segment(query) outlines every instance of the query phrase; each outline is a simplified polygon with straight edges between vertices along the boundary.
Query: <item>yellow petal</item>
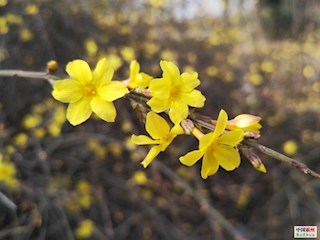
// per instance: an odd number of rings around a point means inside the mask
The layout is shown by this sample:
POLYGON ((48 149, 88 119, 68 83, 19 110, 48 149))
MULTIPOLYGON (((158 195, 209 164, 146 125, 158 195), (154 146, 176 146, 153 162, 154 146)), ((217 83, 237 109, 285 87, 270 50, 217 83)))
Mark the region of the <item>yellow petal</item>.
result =
POLYGON ((67 109, 67 113, 66 116, 68 121, 74 126, 82 123, 88 119, 92 113, 92 110, 90 106, 90 99, 88 98, 82 98, 82 99, 74 103, 70 103, 67 109))
POLYGON ((241 130, 234 130, 229 132, 228 132, 219 137, 218 142, 222 144, 228 145, 232 147, 236 146, 236 145, 242 141, 244 136, 244 132, 241 130))
POLYGON ((140 70, 140 65, 136 60, 132 60, 134 61, 131 61, 130 66, 130 79, 138 74, 140 70))
POLYGON ((149 85, 149 89, 154 97, 156 97, 162 99, 168 99, 170 95, 170 82, 163 78, 159 78, 161 79, 155 79, 151 80, 149 85))
POLYGON ((202 94, 201 92, 197 90, 193 90, 192 92, 186 93, 181 94, 181 100, 186 104, 190 106, 200 108, 204 106, 204 103, 206 99, 202 94))
POLYGON ((98 94, 99 96, 107 101, 111 102, 122 97, 126 94, 130 92, 129 91, 125 84, 119 81, 111 81, 109 84, 103 87, 98 88, 98 94))
POLYGON ((146 120, 146 130, 150 135, 153 139, 159 139, 164 137, 168 135, 169 133, 170 128, 168 124, 165 119, 164 119, 160 116, 157 114, 153 112, 149 112, 147 115, 146 120))
POLYGON ((169 134, 167 135, 161 139, 160 148, 161 146, 161 151, 165 151, 165 149, 169 146, 176 136, 177 135, 169 134))
POLYGON ((103 57, 97 64, 93 72, 93 81, 97 87, 105 84, 108 84, 111 80, 113 76, 114 72, 114 70, 111 64, 104 58, 103 57))
POLYGON ((196 150, 192 151, 183 156, 182 155, 179 159, 181 163, 187 166, 191 166, 193 165, 203 156, 204 152, 199 150, 196 150))
POLYGON ((90 104, 93 111, 99 117, 104 120, 108 122, 114 122, 116 115, 116 110, 114 104, 111 102, 109 102, 99 97, 95 97, 91 100, 90 104))
POLYGON ((209 150, 205 152, 202 163, 201 174, 202 178, 205 179, 209 176, 210 176, 216 173, 219 167, 219 165, 217 159, 215 158, 212 150, 209 150))
POLYGON ((217 121, 217 123, 215 127, 214 134, 214 139, 217 139, 224 131, 226 127, 228 119, 227 113, 222 109, 221 111, 220 109, 219 115, 217 121))
POLYGON ((227 125, 227 129, 233 130, 234 129, 243 129, 241 130, 257 133, 259 134, 259 130, 261 127, 262 126, 258 123, 261 119, 260 117, 248 114, 242 114, 237 116, 233 119, 228 121, 227 125))
POLYGON ((141 72, 140 75, 141 79, 142 78, 140 82, 139 83, 138 87, 142 88, 143 89, 148 87, 150 83, 150 82, 153 78, 153 77, 145 73, 141 72))
POLYGON ((84 85, 92 80, 92 73, 88 63, 82 60, 75 60, 73 61, 68 63, 66 67, 66 70, 69 76, 73 79, 77 80, 83 84, 84 85))
POLYGON ((259 134, 260 133, 260 129, 262 128, 261 124, 257 123, 256 123, 254 124, 253 124, 247 128, 243 129, 243 130, 259 134))
POLYGON ((68 79, 64 79, 66 80, 59 80, 54 82, 52 94, 55 99, 62 102, 67 103, 72 103, 77 101, 83 97, 83 88, 81 84, 76 80, 68 79))
POLYGON ((130 83, 130 87, 133 88, 137 87, 138 85, 138 79, 139 75, 140 67, 139 63, 135 60, 133 60, 132 62, 131 60, 130 67, 130 78, 129 76, 130 83))
POLYGON ((185 103, 176 101, 169 107, 171 107, 169 113, 170 120, 175 124, 179 124, 180 122, 188 117, 189 111, 188 107, 185 103))
POLYGON ((266 173, 267 171, 263 163, 260 163, 259 166, 258 165, 255 169, 261 172, 266 173))
POLYGON ((228 171, 234 170, 236 168, 240 165, 240 155, 238 151, 232 147, 224 145, 218 145, 214 150, 214 155, 218 162, 221 167, 228 171))
POLYGON ((214 133, 212 132, 207 134, 206 134, 202 136, 201 137, 199 141, 199 149, 205 151, 214 140, 214 133))
POLYGON ((184 92, 189 92, 193 90, 195 88, 200 85, 200 81, 199 81, 197 72, 185 72, 181 74, 181 82, 182 88, 184 92))
POLYGON ((160 61, 160 65, 162 70, 163 70, 163 77, 166 78, 170 78, 172 80, 180 80, 180 72, 178 68, 173 62, 165 61, 160 61))
POLYGON ((154 140, 148 137, 149 136, 141 135, 133 135, 131 136, 131 140, 134 144, 141 145, 145 145, 156 144, 160 144, 160 140, 154 140))
POLYGON ((141 163, 145 169, 152 161, 161 151, 160 147, 159 146, 155 146, 151 148, 149 152, 145 158, 141 163))
POLYGON ((171 130, 170 129, 170 134, 175 135, 179 135, 184 133, 184 129, 178 124, 176 124, 175 126, 174 124, 174 128, 173 126, 171 130))
POLYGON ((157 98, 158 97, 153 97, 147 102, 147 106, 148 105, 151 107, 152 111, 157 112, 157 113, 162 112, 168 109, 169 107, 169 99, 165 99, 165 100, 157 98))
POLYGON ((249 114, 241 114, 237 116, 233 119, 239 126, 240 127, 244 124, 245 126, 253 123, 258 123, 261 119, 261 117, 249 114))

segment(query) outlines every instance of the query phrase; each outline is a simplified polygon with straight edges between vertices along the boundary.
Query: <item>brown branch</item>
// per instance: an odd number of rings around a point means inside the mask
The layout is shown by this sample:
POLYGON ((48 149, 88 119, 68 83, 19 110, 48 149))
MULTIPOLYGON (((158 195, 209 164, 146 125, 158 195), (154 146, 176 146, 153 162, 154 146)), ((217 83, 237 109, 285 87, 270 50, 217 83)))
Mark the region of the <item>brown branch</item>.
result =
POLYGON ((201 207, 206 210, 206 212, 208 219, 210 223, 210 227, 214 230, 214 223, 216 222, 221 226, 236 240, 243 240, 248 239, 237 229, 236 229, 222 213, 211 205, 208 199, 204 197, 196 191, 185 181, 176 174, 170 169, 163 164, 158 161, 153 163, 158 169, 170 179, 174 182, 178 184, 189 194, 190 194, 201 207))
POLYGON ((320 179, 320 174, 314 171, 309 168, 304 164, 296 160, 286 156, 278 152, 251 140, 247 140, 247 139, 243 141, 243 143, 277 160, 281 161, 290 165, 295 168, 299 171, 307 175, 320 179))

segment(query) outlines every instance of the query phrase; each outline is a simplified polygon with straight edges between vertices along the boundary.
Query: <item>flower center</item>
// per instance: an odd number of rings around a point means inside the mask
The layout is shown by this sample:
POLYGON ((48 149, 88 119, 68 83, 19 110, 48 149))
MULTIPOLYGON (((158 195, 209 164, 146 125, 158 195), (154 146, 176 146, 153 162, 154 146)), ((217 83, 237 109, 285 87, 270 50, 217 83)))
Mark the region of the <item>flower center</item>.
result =
POLYGON ((170 95, 172 99, 178 99, 180 95, 180 93, 179 88, 175 86, 171 86, 170 91, 170 95))
POLYGON ((87 85, 86 85, 84 89, 86 97, 87 96, 92 96, 96 95, 97 91, 96 86, 92 85, 93 84, 89 84, 87 85))
POLYGON ((169 142, 167 141, 171 140, 172 136, 169 134, 167 135, 165 135, 161 140, 164 142, 169 142))
POLYGON ((215 141, 211 143, 208 148, 209 151, 214 152, 216 150, 218 143, 219 142, 215 141))

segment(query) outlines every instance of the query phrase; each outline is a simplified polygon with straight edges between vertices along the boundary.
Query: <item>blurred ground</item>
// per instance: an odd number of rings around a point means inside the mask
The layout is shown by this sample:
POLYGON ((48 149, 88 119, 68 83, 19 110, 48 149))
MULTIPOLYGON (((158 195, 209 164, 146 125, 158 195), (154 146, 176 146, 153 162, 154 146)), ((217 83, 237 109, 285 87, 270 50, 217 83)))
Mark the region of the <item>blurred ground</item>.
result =
MULTIPOLYGON (((191 138, 178 139, 145 170, 139 163, 147 153, 148 147, 135 148, 128 140, 132 133, 144 133, 144 126, 139 120, 139 113, 133 110, 126 99, 117 101, 118 116, 115 124, 108 124, 94 118, 75 128, 65 122, 65 106, 50 97, 51 87, 44 81, 32 79, 0 78, 0 85, 0 144, 1 153, 0 182, 0 239, 222 239, 235 239, 239 231, 245 239, 292 239, 294 225, 320 225, 320 183, 275 160, 261 156, 268 170, 267 174, 256 172, 245 160, 237 170, 229 173, 222 170, 204 182, 200 177, 198 165, 188 169, 178 162, 178 157, 197 147, 197 142, 191 138), (212 208, 220 212, 221 216, 211 212, 203 199, 207 199, 212 208)), ((198 72, 201 82, 200 89, 207 98, 206 106, 198 112, 215 118, 221 108, 226 109, 231 118, 241 113, 249 113, 261 116, 263 125, 261 143, 298 159, 320 173, 320 92, 319 69, 320 54, 319 3, 315 1, 274 1, 224 0, 206 7, 205 0, 197 5, 190 1, 144 0, 93 1, 13 0, 0 0, 0 68, 44 71, 47 60, 56 59, 60 66, 57 75, 64 75, 64 64, 76 58, 86 59, 93 67, 99 58, 108 57, 117 69, 115 79, 127 79, 130 61, 137 58, 143 71, 156 77, 161 75, 159 61, 164 59, 177 62, 181 70, 193 69, 198 72)))

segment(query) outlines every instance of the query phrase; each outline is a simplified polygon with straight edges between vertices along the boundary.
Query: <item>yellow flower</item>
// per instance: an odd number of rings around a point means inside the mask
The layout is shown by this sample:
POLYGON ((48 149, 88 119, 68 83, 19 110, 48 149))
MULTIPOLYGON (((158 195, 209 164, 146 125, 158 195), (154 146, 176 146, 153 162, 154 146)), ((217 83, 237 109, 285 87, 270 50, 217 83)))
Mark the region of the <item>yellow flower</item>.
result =
POLYGON ((79 191, 81 193, 85 193, 90 192, 90 186, 89 182, 88 182, 85 180, 80 180, 77 184, 76 188, 78 192, 79 191))
POLYGON ((8 185, 9 186, 13 186, 17 185, 18 182, 15 176, 16 174, 16 170, 15 165, 9 162, 5 162, 3 161, 3 157, 4 156, 0 155, 0 183, 2 182, 8 185))
POLYGON ((150 83, 149 88, 153 96, 147 103, 151 108, 155 112, 159 113, 169 109, 169 116, 171 120, 174 124, 179 124, 183 119, 187 118, 189 113, 188 106, 197 107, 199 108, 204 106, 205 97, 201 93, 201 92, 195 89, 200 83, 197 72, 185 72, 180 75, 178 67, 171 62, 165 61, 161 61, 160 65, 163 71, 163 77, 159 79, 153 79, 150 83))
POLYGON ((297 143, 293 140, 289 140, 285 142, 282 147, 284 152, 289 155, 292 155, 296 154, 297 150, 298 152, 298 147, 297 143))
POLYGON ((75 234, 77 238, 82 239, 86 239, 92 236, 95 226, 93 221, 89 219, 84 219, 80 224, 75 230, 75 234))
POLYGON ((99 48, 97 44, 93 38, 87 38, 85 41, 85 47, 86 51, 89 56, 95 56, 97 53, 99 48))
POLYGON ((75 60, 67 64, 66 70, 70 77, 71 78, 55 81, 52 94, 56 100, 69 104, 67 111, 67 120, 73 125, 78 125, 85 121, 91 116, 92 112, 96 114, 102 119, 108 122, 114 122, 116 115, 116 110, 113 101, 122 97, 129 92, 125 85, 118 81, 111 81, 113 76, 114 69, 106 59, 101 59, 92 73, 88 64, 82 60, 75 60))
POLYGON ((130 47, 126 46, 128 47, 124 47, 120 49, 120 52, 122 56, 125 61, 129 62, 135 58, 135 53, 133 48, 131 47, 130 47))
POLYGON ((131 140, 134 143, 138 145, 154 145, 149 152, 145 158, 141 163, 145 168, 149 165, 154 158, 162 151, 164 151, 177 135, 184 133, 182 129, 178 124, 170 130, 169 126, 165 119, 153 112, 148 112, 146 119, 146 131, 151 135, 152 139, 150 137, 143 135, 135 136, 137 135, 132 135, 131 140))
POLYGON ((202 178, 205 179, 210 176, 216 173, 219 167, 219 165, 223 168, 228 171, 234 170, 236 168, 240 165, 240 156, 238 151, 234 147, 243 140, 244 132, 241 130, 235 130, 224 133, 227 123, 228 118, 227 113, 221 109, 214 132, 209 133, 204 135, 199 138, 199 149, 191 152, 179 158, 182 164, 187 166, 191 166, 195 164, 199 159, 203 157, 202 163, 201 174, 202 178))
POLYGON ((243 114, 236 116, 234 119, 230 120, 227 123, 227 127, 225 127, 229 130, 241 129, 245 131, 251 132, 259 134, 260 132, 261 124, 260 126, 259 122, 261 119, 260 117, 248 114, 243 114))
POLYGON ((28 140, 28 135, 24 133, 21 133, 17 134, 14 138, 14 143, 19 146, 25 146, 27 144, 28 140))
POLYGON ((143 171, 137 171, 132 177, 131 179, 134 184, 139 185, 145 185, 147 183, 148 179, 146 175, 143 171))
POLYGON ((143 73, 144 72, 139 72, 140 70, 140 66, 138 62, 134 60, 134 61, 131 62, 130 67, 130 72, 129 85, 131 88, 135 88, 137 87, 143 89, 144 89, 149 86, 150 80, 153 78, 147 74, 143 73))

